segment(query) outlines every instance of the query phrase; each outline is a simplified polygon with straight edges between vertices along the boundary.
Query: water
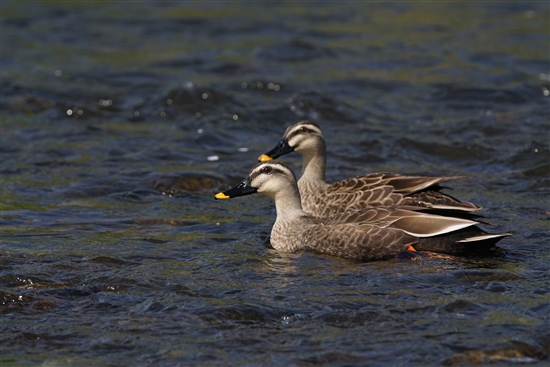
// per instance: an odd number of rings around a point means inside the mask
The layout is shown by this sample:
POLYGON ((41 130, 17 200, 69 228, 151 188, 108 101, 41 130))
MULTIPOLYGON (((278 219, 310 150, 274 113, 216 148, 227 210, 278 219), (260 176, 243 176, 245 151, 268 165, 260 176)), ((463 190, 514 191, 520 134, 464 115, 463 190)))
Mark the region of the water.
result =
MULTIPOLYGON (((2 366, 149 365, 272 366, 417 365, 546 365, 550 354, 549 161, 549 7, 545 2, 509 3, 270 3, 259 5, 242 2, 139 3, 105 2, 70 3, 2 2, 2 116, 1 165, 2 179, 1 362, 2 366), (500 242, 501 249, 493 257, 402 259, 362 264, 310 253, 279 254, 265 242, 275 215, 272 203, 258 195, 217 203, 212 196, 243 179, 260 154, 276 145, 287 125, 305 118, 316 120, 325 131, 329 152, 327 178, 332 181, 366 172, 387 171, 412 174, 468 176, 452 183, 454 195, 484 206, 483 215, 494 224, 489 231, 511 231, 515 235, 500 242)), ((290 154, 283 158, 299 173, 300 157, 290 154)))

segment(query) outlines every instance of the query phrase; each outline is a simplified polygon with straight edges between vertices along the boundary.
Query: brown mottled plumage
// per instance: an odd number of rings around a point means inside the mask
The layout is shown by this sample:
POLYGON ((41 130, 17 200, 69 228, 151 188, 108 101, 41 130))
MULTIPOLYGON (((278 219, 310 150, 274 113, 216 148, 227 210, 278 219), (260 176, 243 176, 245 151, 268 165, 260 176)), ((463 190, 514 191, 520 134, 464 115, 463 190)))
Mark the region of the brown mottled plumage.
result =
POLYGON ((459 178, 458 176, 444 177, 405 176, 393 173, 373 173, 344 180, 331 185, 326 182, 325 177, 326 155, 326 144, 321 130, 318 125, 310 121, 301 121, 289 127, 276 147, 267 153, 260 156, 259 161, 268 161, 293 151, 299 152, 303 158, 302 174, 298 182, 302 202, 303 210, 310 215, 321 218, 327 218, 337 213, 371 207, 384 206, 406 205, 428 209, 449 210, 469 212, 478 211, 481 207, 440 192, 440 183, 459 178))
POLYGON ((269 197, 275 202, 277 217, 271 232, 271 244, 275 249, 285 252, 290 252, 305 249, 341 257, 362 260, 375 260, 393 257, 398 252, 408 249, 411 245, 418 250, 425 250, 456 254, 490 248, 501 239, 510 234, 488 234, 476 226, 479 222, 447 215, 436 215, 419 212, 417 207, 379 207, 339 213, 327 219, 317 219, 306 214, 302 209, 299 192, 295 177, 289 167, 279 161, 261 162, 253 168, 245 180, 235 187, 216 195, 216 199, 223 199, 252 194, 257 192, 269 197))

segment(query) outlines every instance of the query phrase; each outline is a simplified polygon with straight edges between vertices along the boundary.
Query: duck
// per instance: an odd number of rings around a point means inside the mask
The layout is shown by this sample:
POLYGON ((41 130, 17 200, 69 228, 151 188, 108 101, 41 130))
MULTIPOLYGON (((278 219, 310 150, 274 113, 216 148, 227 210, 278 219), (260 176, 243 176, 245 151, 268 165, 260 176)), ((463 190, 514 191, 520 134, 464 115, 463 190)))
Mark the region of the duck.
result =
POLYGON ((354 260, 369 261, 388 259, 403 251, 427 251, 457 255, 492 249, 499 240, 511 234, 507 233, 492 234, 484 231, 478 227, 479 222, 454 216, 425 213, 412 206, 374 207, 353 211, 342 212, 325 219, 316 218, 304 212, 297 182, 294 174, 287 164, 278 161, 261 162, 254 166, 244 180, 234 187, 215 195, 215 199, 229 199, 258 193, 268 197, 274 202, 276 210, 276 219, 271 230, 270 241, 272 248, 282 252, 294 252, 304 250, 311 250, 315 252, 354 260))
POLYGON ((439 191, 444 188, 440 183, 461 178, 461 176, 433 177, 419 176, 407 176, 388 172, 372 173, 347 179, 331 184, 327 183, 325 178, 326 158, 326 144, 321 128, 314 121, 304 120, 296 123, 288 127, 279 143, 271 150, 259 156, 258 161, 263 162, 270 161, 286 154, 296 151, 302 155, 302 172, 298 184, 301 196, 303 210, 309 215, 320 218, 327 218, 341 212, 379 206, 384 207, 403 205, 418 207, 433 211, 448 210, 471 214, 481 210, 481 206, 461 200, 439 191))

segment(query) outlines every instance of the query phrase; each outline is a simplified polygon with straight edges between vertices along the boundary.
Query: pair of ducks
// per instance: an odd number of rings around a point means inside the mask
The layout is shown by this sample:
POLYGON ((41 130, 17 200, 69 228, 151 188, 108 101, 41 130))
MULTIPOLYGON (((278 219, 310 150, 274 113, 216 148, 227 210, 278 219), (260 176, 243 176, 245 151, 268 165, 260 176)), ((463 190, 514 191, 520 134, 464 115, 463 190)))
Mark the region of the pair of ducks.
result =
POLYGON ((403 251, 427 251, 451 254, 462 254, 489 249, 510 233, 490 234, 477 227, 480 222, 471 219, 481 207, 440 192, 442 188, 439 183, 460 177, 436 177, 404 176, 392 173, 373 173, 341 181, 331 185, 325 181, 326 145, 321 129, 316 123, 309 121, 300 121, 289 127, 276 147, 259 158, 259 162, 243 181, 233 188, 217 194, 215 199, 225 199, 257 193, 262 194, 274 200, 277 216, 271 232, 270 243, 276 250, 287 252, 308 249, 324 254, 365 261, 388 259, 403 251), (289 166, 273 159, 294 151, 300 153, 303 158, 302 174, 298 182, 289 166))

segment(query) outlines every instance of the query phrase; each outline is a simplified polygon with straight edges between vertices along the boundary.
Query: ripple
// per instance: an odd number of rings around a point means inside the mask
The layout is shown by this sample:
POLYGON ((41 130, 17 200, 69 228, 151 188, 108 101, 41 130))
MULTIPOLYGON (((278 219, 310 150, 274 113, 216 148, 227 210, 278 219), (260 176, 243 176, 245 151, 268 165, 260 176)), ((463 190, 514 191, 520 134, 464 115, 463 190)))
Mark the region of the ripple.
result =
POLYGON ((309 61, 316 58, 327 57, 334 57, 333 52, 331 49, 320 46, 310 42, 298 39, 296 39, 288 42, 270 46, 265 46, 256 51, 256 57, 263 60, 283 62, 298 62, 309 61))

